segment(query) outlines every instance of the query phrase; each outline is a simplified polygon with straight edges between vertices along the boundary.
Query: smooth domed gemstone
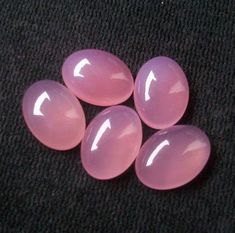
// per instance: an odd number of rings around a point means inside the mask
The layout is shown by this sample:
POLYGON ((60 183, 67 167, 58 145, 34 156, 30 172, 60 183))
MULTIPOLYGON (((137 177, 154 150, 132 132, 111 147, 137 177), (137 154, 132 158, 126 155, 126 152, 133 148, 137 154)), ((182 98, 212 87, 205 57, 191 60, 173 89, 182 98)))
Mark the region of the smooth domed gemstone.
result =
POLYGON ((22 108, 25 121, 32 134, 42 143, 51 148, 59 150, 66 150, 75 147, 81 140, 84 134, 85 128, 85 118, 83 110, 78 100, 66 87, 55 81, 47 80, 42 80, 31 85, 24 94, 22 108))
POLYGON ((173 189, 181 186, 189 182, 199 174, 206 164, 209 158, 210 152, 210 143, 208 138, 204 132, 197 127, 185 125, 170 126, 168 129, 161 130, 156 133, 145 142, 140 151, 135 163, 136 173, 140 181, 145 185, 151 188, 161 190, 173 189))
POLYGON ((97 179, 105 180, 113 178, 124 172, 134 161, 139 151, 142 140, 142 129, 141 122, 136 112, 130 108, 125 106, 113 106, 104 110, 94 118, 87 128, 81 145, 81 158, 82 164, 88 174, 97 179))
POLYGON ((142 120, 149 126, 156 129, 163 129, 171 126, 175 124, 181 118, 185 111, 188 103, 189 95, 189 89, 187 80, 185 75, 183 71, 179 65, 173 60, 167 57, 163 57, 159 56, 161 57, 156 57, 150 60, 142 66, 137 75, 136 82, 135 80, 134 99, 136 108, 142 120))
POLYGON ((134 87, 134 83, 132 75, 127 65, 118 58, 110 53, 101 50, 93 49, 88 49, 75 52, 68 57, 65 61, 62 68, 62 73, 63 79, 67 87, 72 90, 75 95, 82 100, 91 104, 102 106, 106 106, 115 105, 123 102, 128 99, 131 95, 133 91, 134 87))

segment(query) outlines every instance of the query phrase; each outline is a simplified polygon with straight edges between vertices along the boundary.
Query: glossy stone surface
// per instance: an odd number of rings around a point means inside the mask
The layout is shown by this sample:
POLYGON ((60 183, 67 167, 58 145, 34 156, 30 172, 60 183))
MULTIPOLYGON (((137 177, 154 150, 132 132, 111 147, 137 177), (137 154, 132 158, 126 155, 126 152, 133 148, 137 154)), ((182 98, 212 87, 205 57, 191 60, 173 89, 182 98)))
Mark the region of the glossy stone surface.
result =
POLYGON ((181 118, 185 111, 188 103, 189 95, 189 90, 188 85, 185 74, 179 65, 173 60, 167 57, 155 57, 143 65, 139 71, 135 82, 134 97, 135 105, 138 112, 142 120, 149 126, 156 129, 163 129, 169 127, 173 125, 181 118))
POLYGON ((85 128, 85 118, 83 110, 77 98, 64 86, 57 82, 49 80, 42 80, 31 85, 24 94, 22 106, 23 114, 26 123, 34 136, 42 143, 51 148, 59 150, 66 150, 75 147, 81 140, 84 134, 85 128))
POLYGON ((128 107, 124 106, 113 106, 104 110, 94 118, 87 128, 81 146, 81 160, 84 168, 93 178, 104 180, 113 178, 124 172, 134 161, 139 151, 142 140, 142 129, 141 122, 135 111, 128 107))
POLYGON ((142 147, 135 163, 136 173, 140 181, 148 187, 161 190, 172 189, 183 185, 189 182, 200 173, 208 161, 210 153, 210 143, 208 138, 204 132, 197 127, 185 125, 176 125, 178 126, 173 126, 167 129, 161 130, 148 139, 142 147))
POLYGON ((134 83, 132 75, 128 67, 117 57, 107 52, 95 49, 87 49, 78 51, 70 55, 65 61, 62 68, 62 73, 63 79, 67 87, 72 90, 75 95, 82 100, 91 104, 102 106, 106 106, 115 105, 123 102, 128 99, 131 95, 133 91, 134 87, 134 83))

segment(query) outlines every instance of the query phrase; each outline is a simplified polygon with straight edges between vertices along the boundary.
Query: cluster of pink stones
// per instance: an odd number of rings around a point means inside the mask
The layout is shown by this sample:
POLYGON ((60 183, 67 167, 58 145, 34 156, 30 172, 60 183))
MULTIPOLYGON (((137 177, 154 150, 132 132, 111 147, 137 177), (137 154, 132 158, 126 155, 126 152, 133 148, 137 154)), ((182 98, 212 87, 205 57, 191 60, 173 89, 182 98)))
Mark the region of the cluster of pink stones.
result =
POLYGON ((25 121, 32 134, 41 142, 51 148, 58 150, 67 150, 73 148, 81 142, 81 157, 82 165, 89 175, 97 179, 104 180, 111 179, 123 173, 135 160, 135 168, 137 176, 142 183, 151 188, 161 190, 176 188, 189 182, 200 173, 208 161, 210 153, 210 143, 205 133, 197 127, 186 125, 173 125, 178 122, 185 112, 189 98, 189 89, 186 77, 180 66, 173 60, 167 57, 156 57, 150 60, 141 67, 134 82, 132 75, 127 65, 114 55, 100 50, 88 49, 75 52, 66 59, 62 68, 62 76, 67 88, 58 82, 47 80, 41 80, 30 86, 24 94, 22 108, 25 121), (88 103, 100 106, 110 106, 98 114, 85 129, 86 125, 84 112, 79 101, 75 96, 88 103), (142 146, 142 125, 140 119, 149 127, 160 130, 150 137, 142 146), (126 100, 131 96, 133 91, 136 111, 126 106, 118 105, 126 100))

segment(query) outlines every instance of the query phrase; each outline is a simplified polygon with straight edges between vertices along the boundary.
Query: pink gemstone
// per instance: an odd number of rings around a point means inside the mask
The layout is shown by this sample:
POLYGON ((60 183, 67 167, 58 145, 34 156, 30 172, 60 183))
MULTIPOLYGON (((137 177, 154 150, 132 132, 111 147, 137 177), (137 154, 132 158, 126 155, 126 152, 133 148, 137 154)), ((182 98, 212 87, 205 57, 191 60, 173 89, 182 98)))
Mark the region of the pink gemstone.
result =
POLYGON ((200 173, 208 161, 210 153, 210 143, 208 138, 204 132, 197 127, 184 125, 177 125, 158 132, 148 139, 142 147, 135 163, 136 173, 140 181, 148 187, 161 190, 172 189, 183 185, 189 182, 200 173))
POLYGON ((124 172, 134 161, 139 151, 142 140, 142 129, 141 122, 135 111, 128 107, 124 106, 113 106, 104 110, 95 117, 89 125, 86 130, 84 138, 82 141, 81 150, 81 161, 86 171, 94 178, 104 180, 113 178, 124 172))
POLYGON ((166 128, 173 125, 181 118, 185 111, 188 103, 189 95, 189 90, 187 80, 185 75, 183 71, 179 65, 173 60, 167 57, 155 57, 143 65, 139 71, 135 82, 134 97, 135 104, 137 111, 144 122, 149 126, 156 129, 161 129, 166 128))
POLYGON ((80 142, 84 134, 85 128, 85 118, 83 110, 77 98, 65 87, 57 82, 48 80, 43 80, 35 83, 28 88, 23 97, 23 115, 27 125, 35 137, 42 143, 51 148, 59 150, 65 150, 73 148, 80 142))
POLYGON ((84 50, 78 51, 69 56, 65 61, 62 68, 62 73, 63 79, 68 88, 80 99, 91 104, 102 106, 106 106, 115 105, 125 101, 131 96, 134 87, 134 83, 132 75, 129 69, 120 59, 113 55, 107 52, 99 50, 93 49, 84 50))

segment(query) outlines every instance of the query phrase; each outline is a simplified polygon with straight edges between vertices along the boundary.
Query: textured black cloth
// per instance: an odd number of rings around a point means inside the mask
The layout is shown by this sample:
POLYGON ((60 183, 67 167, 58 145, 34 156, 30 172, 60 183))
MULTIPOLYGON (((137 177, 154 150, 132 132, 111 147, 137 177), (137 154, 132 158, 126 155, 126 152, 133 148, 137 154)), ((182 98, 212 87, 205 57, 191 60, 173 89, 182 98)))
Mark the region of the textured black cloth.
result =
MULTIPOLYGON (((138 0, 102 0, 98 1, 84 0, 71 1, 33 0, 0 0, 0 102, 1 130, 0 139, 1 143, 0 156, 0 233, 60 233, 64 232, 99 233, 172 233, 218 233, 233 233, 233 221, 234 211, 233 206, 234 154, 233 145, 234 139, 233 126, 235 53, 234 55, 235 35, 235 2, 231 0, 164 0, 160 1, 138 0), (204 130, 209 136, 212 146, 211 158, 206 168, 199 177, 184 187, 169 191, 155 191, 143 186, 136 178, 133 166, 121 177, 107 182, 94 180, 86 174, 81 165, 79 147, 66 152, 60 152, 49 149, 38 142, 30 133, 24 123, 21 112, 21 102, 24 91, 32 83, 41 79, 50 79, 62 82, 61 67, 65 58, 74 51, 85 48, 96 48, 106 50, 116 55, 126 62, 135 76, 142 64, 152 57, 160 55, 170 56, 182 66, 188 78, 190 89, 190 102, 186 113, 180 123, 196 125, 204 130)), ((88 123, 102 108, 83 103, 88 123)), ((144 126, 144 141, 156 131, 144 126)), ((125 104, 133 107, 133 100, 129 99, 125 104)))

